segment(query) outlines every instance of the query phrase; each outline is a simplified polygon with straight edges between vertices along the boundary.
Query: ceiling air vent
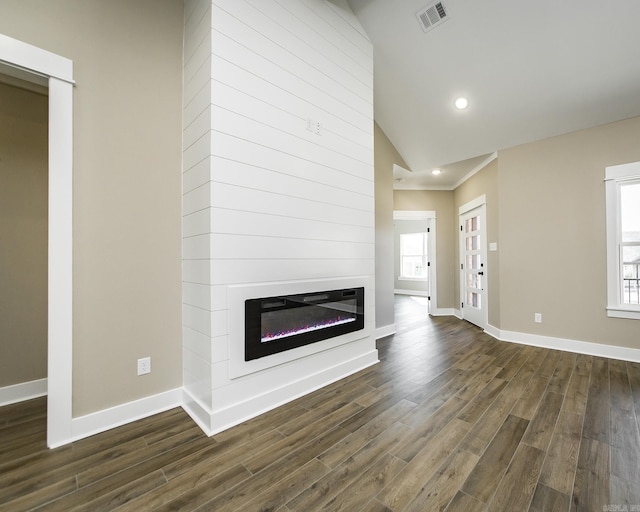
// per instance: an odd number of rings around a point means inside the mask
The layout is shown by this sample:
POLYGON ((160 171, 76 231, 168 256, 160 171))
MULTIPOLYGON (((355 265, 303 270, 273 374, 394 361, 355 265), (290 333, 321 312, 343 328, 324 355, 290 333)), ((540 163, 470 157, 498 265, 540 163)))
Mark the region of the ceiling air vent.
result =
POLYGON ((424 32, 428 32, 437 26, 443 23, 449 19, 445 8, 442 2, 436 2, 427 6, 416 13, 424 32))

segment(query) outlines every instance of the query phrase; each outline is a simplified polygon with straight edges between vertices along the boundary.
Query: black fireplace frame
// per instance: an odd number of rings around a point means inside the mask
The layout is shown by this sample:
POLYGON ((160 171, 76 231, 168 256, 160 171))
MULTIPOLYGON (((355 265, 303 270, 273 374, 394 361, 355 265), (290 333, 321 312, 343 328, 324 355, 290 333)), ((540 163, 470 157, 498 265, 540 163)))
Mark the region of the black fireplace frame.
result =
POLYGON ((245 344, 244 357, 245 361, 250 361, 346 334, 364 329, 364 287, 355 287, 342 289, 290 295, 282 295, 245 300, 245 344), (331 326, 308 332, 293 335, 278 339, 262 342, 261 326, 262 314, 281 310, 305 307, 320 306, 325 303, 332 303, 356 299, 355 321, 331 326))

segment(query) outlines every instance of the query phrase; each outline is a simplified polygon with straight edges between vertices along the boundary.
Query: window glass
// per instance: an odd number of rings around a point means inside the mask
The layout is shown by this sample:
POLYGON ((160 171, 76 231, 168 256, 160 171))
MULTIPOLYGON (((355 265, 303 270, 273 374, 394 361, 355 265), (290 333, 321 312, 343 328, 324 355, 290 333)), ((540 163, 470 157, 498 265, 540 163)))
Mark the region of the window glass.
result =
POLYGON ((402 252, 406 255, 421 255, 423 252, 423 233, 412 233, 410 234, 405 234, 401 235, 402 252))
POLYGON ((467 292, 467 298, 466 305, 469 306, 476 308, 480 308, 481 306, 481 297, 479 293, 473 292, 467 292))
POLYGON ((622 184, 620 188, 621 216, 621 220, 622 242, 640 242, 640 183, 632 183, 630 184, 622 184))
POLYGON ((427 240, 426 233, 408 233, 400 235, 401 269, 400 268, 401 277, 412 278, 427 278, 427 257, 426 244, 427 240))
POLYGON ((622 268, 622 303, 627 304, 640 304, 640 182, 622 183, 620 189, 620 205, 622 268))
POLYGON ((477 234, 472 236, 468 236, 466 239, 466 246, 467 250, 478 250, 479 248, 479 242, 480 238, 477 234))
POLYGON ((628 304, 640 304, 640 246, 622 246, 622 258, 623 262, 622 269, 623 291, 623 303, 628 304))
POLYGON ((477 231, 480 229, 480 221, 479 216, 475 216, 466 220, 465 227, 465 232, 468 233, 472 232, 477 231))
POLYGON ((480 274, 468 273, 466 274, 467 278, 467 287, 472 288, 481 289, 482 287, 482 282, 480 274))

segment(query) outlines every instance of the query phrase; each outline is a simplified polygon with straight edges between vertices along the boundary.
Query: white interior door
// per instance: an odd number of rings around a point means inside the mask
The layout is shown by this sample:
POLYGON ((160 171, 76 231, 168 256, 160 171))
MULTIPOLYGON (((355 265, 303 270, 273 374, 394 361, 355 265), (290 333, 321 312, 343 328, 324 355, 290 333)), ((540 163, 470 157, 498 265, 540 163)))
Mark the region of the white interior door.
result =
POLYGON ((461 288, 461 314, 464 319, 484 329, 487 323, 486 282, 486 225, 485 206, 481 205, 460 215, 460 235, 461 261, 460 266, 461 272, 460 276, 461 288))

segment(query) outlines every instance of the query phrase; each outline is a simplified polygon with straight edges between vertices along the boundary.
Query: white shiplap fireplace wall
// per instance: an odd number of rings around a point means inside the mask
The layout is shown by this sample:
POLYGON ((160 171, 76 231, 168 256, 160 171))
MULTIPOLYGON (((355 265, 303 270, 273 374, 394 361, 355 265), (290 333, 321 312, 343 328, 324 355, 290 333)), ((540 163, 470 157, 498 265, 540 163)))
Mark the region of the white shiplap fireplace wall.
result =
POLYGON ((374 331, 374 211, 372 46, 344 0, 185 0, 183 180, 183 246, 184 406, 207 433, 213 434, 377 362, 374 331), (303 350, 284 362, 278 359, 243 374, 233 370, 233 357, 242 341, 238 324, 237 298, 267 290, 331 289, 332 282, 359 281, 365 285, 365 328, 363 336, 323 345, 316 351, 303 350))

